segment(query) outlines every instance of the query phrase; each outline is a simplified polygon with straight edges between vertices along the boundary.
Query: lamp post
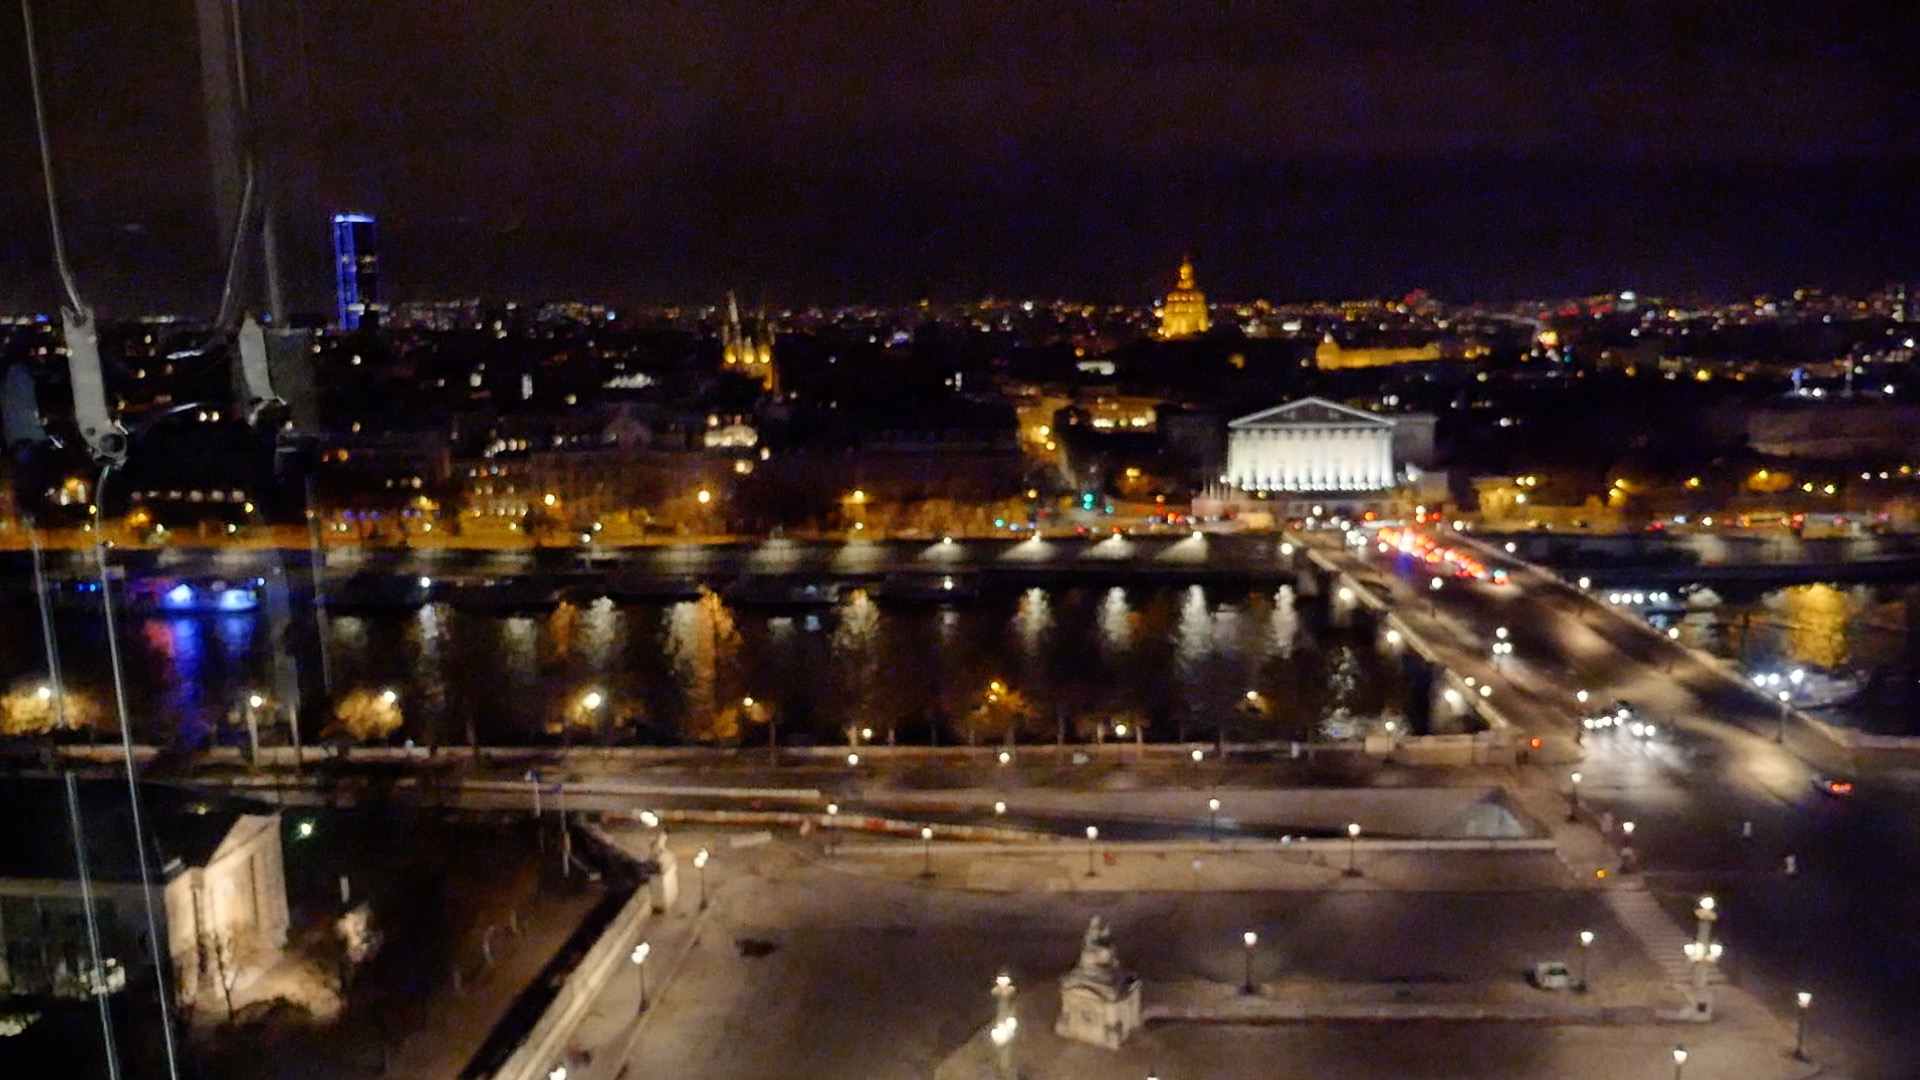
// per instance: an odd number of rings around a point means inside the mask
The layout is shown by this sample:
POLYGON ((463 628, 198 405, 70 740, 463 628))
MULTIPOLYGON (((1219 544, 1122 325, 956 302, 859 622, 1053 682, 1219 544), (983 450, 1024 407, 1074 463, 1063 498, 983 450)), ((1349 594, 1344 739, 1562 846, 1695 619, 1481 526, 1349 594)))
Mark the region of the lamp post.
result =
POLYGON ((1583 774, 1577 770, 1570 774, 1568 822, 1574 822, 1578 821, 1579 801, 1579 786, 1583 779, 1583 774))
POLYGON ((1696 919, 1696 942, 1702 945, 1711 944, 1714 924, 1717 920, 1717 902, 1712 895, 1702 895, 1697 901, 1693 913, 1696 919))
POLYGON ((1682 1080, 1684 1066, 1689 1056, 1684 1047, 1676 1045, 1672 1052, 1672 1058, 1674 1065, 1674 1080, 1682 1080))
POLYGON ((1217 819, 1221 804, 1219 798, 1209 798, 1207 804, 1209 812, 1209 842, 1217 842, 1217 819))
POLYGON ((1632 844, 1632 839, 1636 826, 1633 821, 1624 821, 1621 826, 1624 838, 1620 852, 1620 872, 1624 874, 1633 872, 1635 865, 1635 850, 1632 844))
POLYGON ((699 879, 699 910, 705 910, 708 906, 708 897, 706 868, 711 857, 708 848, 702 847, 696 853, 693 860, 699 879))
POLYGON ((920 876, 924 879, 930 879, 934 877, 934 873, 931 861, 931 842, 934 832, 931 826, 923 826, 919 832, 923 842, 923 870, 920 876))
POLYGON ((1096 826, 1088 825, 1086 829, 1088 864, 1087 876, 1091 878, 1097 875, 1096 863, 1095 844, 1098 838, 1099 831, 1096 826))
POLYGON ((639 988, 639 1001, 637 1013, 644 1013, 648 1007, 648 991, 645 965, 651 951, 650 943, 644 941, 635 945, 630 954, 630 961, 638 968, 639 988))
POLYGON ((1256 932, 1249 930, 1242 934, 1244 970, 1242 992, 1249 995, 1255 994, 1257 990, 1253 978, 1253 964, 1254 950, 1258 941, 1258 936, 1256 932))
POLYGON ((1777 696, 1780 706, 1775 737, 1775 742, 1783 744, 1789 717, 1791 697, 1790 691, 1784 689, 1777 692, 1777 696))
POLYGON ((1203 749, 1195 748, 1190 751, 1190 760, 1197 766, 1203 762, 1205 756, 1203 749))
POLYGON ((1349 859, 1347 868, 1344 872, 1345 876, 1354 877, 1360 874, 1357 868, 1357 839, 1361 832, 1361 826, 1357 823, 1348 823, 1347 832, 1349 839, 1349 859))
POLYGON ((1584 991, 1588 988, 1589 962, 1590 950, 1596 935, 1590 930, 1581 930, 1578 935, 1578 939, 1580 947, 1580 959, 1578 989, 1584 991))
POLYGON ((1012 1060, 1012 1046, 1018 1027, 1017 1017, 1009 1016, 993 1024, 989 1033, 991 1042, 995 1050, 995 1070, 997 1080, 1014 1080, 1012 1060))
POLYGON ((839 812, 839 807, 837 803, 828 803, 826 807, 827 823, 826 848, 830 854, 833 850, 835 842, 837 816, 839 812))
MULTIPOLYGON (((249 740, 250 753, 249 764, 257 766, 259 755, 259 732, 258 713, 266 703, 264 696, 255 691, 249 694, 245 702, 245 717, 249 740)), ((50 692, 42 695, 43 699, 50 696, 50 692)), ((47 687, 41 687, 42 691, 48 691, 47 687)))
POLYGON ((1796 1017, 1795 1044, 1792 1056, 1799 1061, 1809 1060, 1804 1048, 1807 1014, 1812 1002, 1812 993, 1805 991, 1798 991, 1795 996, 1797 1011, 1796 1017))

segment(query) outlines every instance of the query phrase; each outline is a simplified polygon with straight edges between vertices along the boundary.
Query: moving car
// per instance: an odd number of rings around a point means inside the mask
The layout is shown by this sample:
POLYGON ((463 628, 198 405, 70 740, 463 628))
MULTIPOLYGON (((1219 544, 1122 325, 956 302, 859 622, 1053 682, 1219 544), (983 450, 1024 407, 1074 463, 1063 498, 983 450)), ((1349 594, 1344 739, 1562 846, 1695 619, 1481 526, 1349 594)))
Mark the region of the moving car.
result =
POLYGON ((1855 785, 1851 780, 1824 775, 1814 778, 1813 785, 1816 790, 1830 797, 1839 798, 1849 797, 1854 793, 1855 785))

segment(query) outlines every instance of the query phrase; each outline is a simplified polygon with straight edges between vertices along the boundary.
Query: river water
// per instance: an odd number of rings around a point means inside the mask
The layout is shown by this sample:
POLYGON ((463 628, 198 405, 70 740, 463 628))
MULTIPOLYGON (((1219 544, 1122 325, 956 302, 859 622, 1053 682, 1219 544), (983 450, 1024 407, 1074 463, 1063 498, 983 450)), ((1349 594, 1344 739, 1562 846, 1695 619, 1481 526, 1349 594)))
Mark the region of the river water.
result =
POLYGON ((1660 627, 1678 625, 1684 643, 1707 650, 1738 665, 1749 674, 1790 671, 1797 667, 1838 675, 1863 677, 1860 696, 1835 708, 1819 710, 1819 715, 1838 723, 1882 734, 1920 735, 1920 624, 1920 583, 1883 583, 1871 585, 1806 584, 1767 590, 1733 590, 1713 597, 1696 591, 1686 614, 1655 615, 1649 620, 1660 627))
MULTIPOLYGON (((412 610, 333 616, 327 638, 332 694, 321 685, 317 624, 304 612, 290 644, 309 703, 303 737, 312 742, 329 721, 320 704, 361 688, 373 696, 392 689, 402 723, 390 740, 432 744, 765 742, 774 723, 783 744, 833 744, 866 727, 876 742, 997 740, 997 722, 1017 722, 1026 741, 1086 737, 1098 721, 1145 722, 1148 740, 1213 739, 1224 720, 1230 737, 1297 737, 1312 731, 1328 709, 1342 705, 1360 715, 1401 708, 1399 671, 1350 633, 1331 629, 1288 587, 1074 585, 990 590, 959 606, 887 605, 851 589, 833 605, 795 611, 730 605, 714 595, 676 603, 582 602, 531 615, 482 614, 435 603, 412 610)), ((245 740, 242 703, 255 691, 272 698, 272 648, 264 614, 131 615, 121 622, 130 700, 141 739, 188 746, 245 740)), ((110 716, 112 687, 102 620, 94 611, 66 609, 55 613, 64 675, 77 711, 110 716)), ((18 703, 45 680, 38 621, 30 605, 12 605, 0 620, 0 676, 18 703)), ((263 742, 285 742, 268 704, 263 742)))

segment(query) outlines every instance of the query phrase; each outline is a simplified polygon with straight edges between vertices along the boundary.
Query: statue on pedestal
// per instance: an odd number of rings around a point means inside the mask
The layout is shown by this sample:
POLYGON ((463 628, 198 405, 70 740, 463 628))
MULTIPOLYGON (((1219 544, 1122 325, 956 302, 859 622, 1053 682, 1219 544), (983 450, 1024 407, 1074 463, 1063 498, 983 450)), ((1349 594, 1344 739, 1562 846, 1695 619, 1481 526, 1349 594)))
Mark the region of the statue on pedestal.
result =
POLYGON ((666 831, 662 828, 656 832, 650 843, 650 849, 653 872, 648 882, 651 905, 655 914, 663 914, 669 911, 675 903, 678 893, 677 858, 667 844, 666 831))
POLYGON ((1117 1049, 1141 1023, 1141 985, 1136 975, 1120 967, 1107 924, 1100 916, 1093 916, 1084 935, 1080 959, 1076 967, 1061 978, 1061 1006, 1054 1030, 1061 1036, 1117 1049))

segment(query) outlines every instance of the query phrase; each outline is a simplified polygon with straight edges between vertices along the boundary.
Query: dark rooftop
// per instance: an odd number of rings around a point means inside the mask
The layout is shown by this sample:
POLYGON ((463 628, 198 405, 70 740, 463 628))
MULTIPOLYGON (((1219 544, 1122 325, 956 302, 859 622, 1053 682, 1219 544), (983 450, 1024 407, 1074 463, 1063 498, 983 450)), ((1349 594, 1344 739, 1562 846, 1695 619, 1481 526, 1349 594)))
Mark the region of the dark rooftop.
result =
MULTIPOLYGON (((56 776, 0 778, 0 878, 74 879, 78 876, 64 781, 56 776)), ((176 859, 188 867, 205 864, 242 814, 275 814, 272 805, 245 799, 204 794, 174 785, 144 782, 139 786, 142 816, 149 838, 148 856, 157 881, 166 880, 166 867, 176 859)), ((78 780, 81 819, 90 871, 97 880, 132 882, 140 878, 126 781, 102 777, 78 780)))

